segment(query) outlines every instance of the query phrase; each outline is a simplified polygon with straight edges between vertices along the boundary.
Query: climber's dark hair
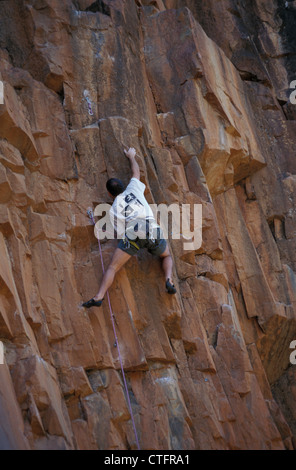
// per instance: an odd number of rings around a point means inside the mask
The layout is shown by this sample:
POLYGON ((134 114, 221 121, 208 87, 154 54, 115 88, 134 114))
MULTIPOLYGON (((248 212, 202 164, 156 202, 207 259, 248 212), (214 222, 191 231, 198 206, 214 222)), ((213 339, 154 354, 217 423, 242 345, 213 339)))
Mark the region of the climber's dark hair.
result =
POLYGON ((112 178, 107 181, 106 186, 107 189, 110 194, 115 197, 122 193, 124 190, 125 189, 123 184, 122 181, 116 178, 112 178))

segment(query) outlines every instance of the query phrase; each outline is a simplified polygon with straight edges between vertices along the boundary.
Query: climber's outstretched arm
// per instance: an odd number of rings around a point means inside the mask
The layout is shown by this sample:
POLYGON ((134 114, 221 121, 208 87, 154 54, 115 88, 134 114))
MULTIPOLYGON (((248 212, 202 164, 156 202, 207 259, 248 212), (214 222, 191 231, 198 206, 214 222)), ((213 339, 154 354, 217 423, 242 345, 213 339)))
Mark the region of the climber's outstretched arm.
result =
POLYGON ((140 180, 140 169, 135 157, 136 155, 136 150, 133 148, 129 148, 128 150, 124 149, 124 152, 127 158, 129 159, 131 167, 132 173, 132 177, 136 178, 140 180))

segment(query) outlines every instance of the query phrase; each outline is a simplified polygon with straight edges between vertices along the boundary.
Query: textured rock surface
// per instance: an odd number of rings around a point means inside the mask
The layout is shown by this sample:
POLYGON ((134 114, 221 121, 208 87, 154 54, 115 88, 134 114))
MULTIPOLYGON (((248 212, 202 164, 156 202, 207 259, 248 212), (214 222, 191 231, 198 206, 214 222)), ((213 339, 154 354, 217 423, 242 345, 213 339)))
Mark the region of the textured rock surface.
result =
MULTIPOLYGON (((295 368, 289 363, 290 343, 296 336, 296 215, 295 110, 289 101, 289 88, 295 68, 294 6, 272 0, 250 2, 185 0, 5 0, 1 2, 0 29, 0 79, 4 82, 5 102, 0 107, 0 338, 5 346, 6 365, 0 367, 0 448, 41 449, 128 449, 136 446, 107 305, 88 313, 79 305, 96 292, 101 276, 98 244, 86 215, 86 208, 108 201, 104 183, 113 175, 129 182, 129 165, 122 153, 123 144, 136 147, 149 203, 201 203, 203 207, 203 242, 200 250, 184 251, 180 240, 169 241, 175 263, 175 282, 179 293, 173 298, 165 294, 159 261, 145 252, 130 260, 116 279, 110 293, 141 449, 292 449, 296 447, 295 368)), ((114 243, 102 243, 105 265, 111 259, 114 243)))

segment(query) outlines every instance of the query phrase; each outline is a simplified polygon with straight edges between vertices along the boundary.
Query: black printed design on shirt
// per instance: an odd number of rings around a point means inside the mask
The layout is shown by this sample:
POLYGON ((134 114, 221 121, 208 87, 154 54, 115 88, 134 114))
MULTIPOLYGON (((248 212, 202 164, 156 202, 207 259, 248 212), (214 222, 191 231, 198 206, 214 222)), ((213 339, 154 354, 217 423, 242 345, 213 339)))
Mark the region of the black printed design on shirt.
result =
POLYGON ((140 206, 144 206, 143 205, 136 197, 133 193, 130 193, 126 195, 124 200, 125 200, 126 203, 134 202, 132 203, 140 206))

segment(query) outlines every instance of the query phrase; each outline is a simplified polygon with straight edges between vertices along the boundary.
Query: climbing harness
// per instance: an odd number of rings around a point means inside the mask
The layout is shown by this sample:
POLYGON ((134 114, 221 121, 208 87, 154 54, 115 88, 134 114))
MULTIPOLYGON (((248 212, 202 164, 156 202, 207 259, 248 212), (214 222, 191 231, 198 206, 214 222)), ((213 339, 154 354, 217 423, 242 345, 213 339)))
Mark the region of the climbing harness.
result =
MULTIPOLYGON (((137 446, 138 450, 142 450, 140 448, 139 441, 136 428, 132 409, 131 404, 128 388, 124 371, 122 359, 118 340, 116 331, 115 322, 115 317, 112 310, 109 294, 107 290, 106 296, 107 295, 108 302, 111 320, 113 328, 114 336, 115 340, 114 347, 117 347, 118 352, 118 356, 120 364, 123 380, 125 388, 128 405, 131 417, 133 427, 137 446)), ((99 237, 98 238, 98 242, 100 255, 103 274, 105 273, 101 244, 99 237)), ((95 224, 94 215, 92 210, 90 207, 87 211, 88 216, 91 220, 94 226, 95 224)))
POLYGON ((140 248, 136 242, 132 240, 131 240, 127 237, 125 237, 123 238, 124 246, 126 249, 130 248, 130 245, 133 245, 138 251, 140 248))

